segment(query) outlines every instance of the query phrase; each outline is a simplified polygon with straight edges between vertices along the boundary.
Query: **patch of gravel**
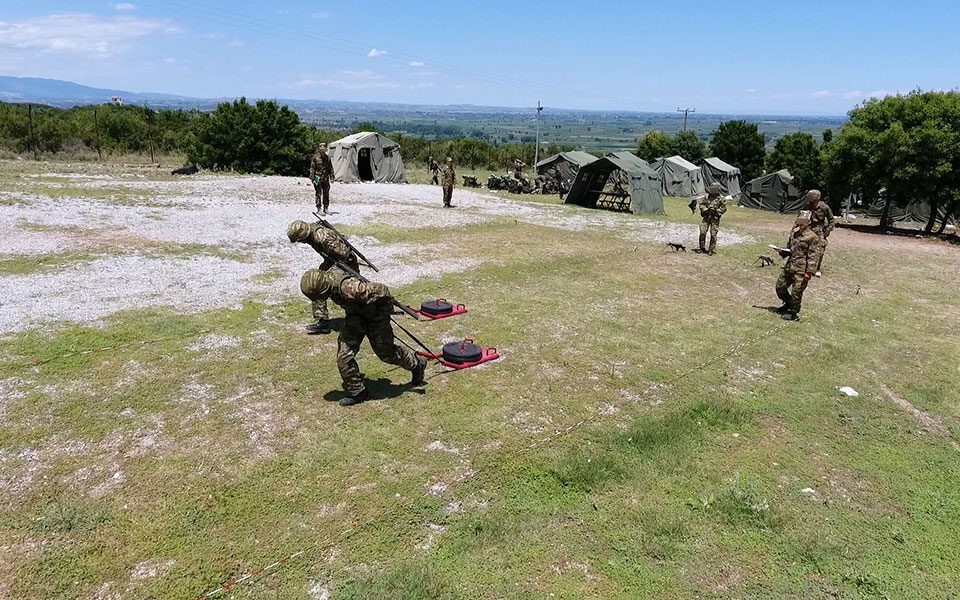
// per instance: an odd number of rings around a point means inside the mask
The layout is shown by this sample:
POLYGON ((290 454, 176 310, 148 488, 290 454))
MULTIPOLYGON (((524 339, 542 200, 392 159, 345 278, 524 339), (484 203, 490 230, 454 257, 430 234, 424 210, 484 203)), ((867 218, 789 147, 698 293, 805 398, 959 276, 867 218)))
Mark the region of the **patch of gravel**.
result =
MULTIPOLYGON (((290 245, 285 236, 286 226, 295 219, 312 220, 313 190, 304 178, 210 175, 174 181, 152 181, 121 175, 67 174, 58 174, 86 187, 106 186, 132 192, 123 202, 79 197, 55 198, 18 192, 3 193, 16 202, 0 207, 0 225, 6 233, 0 241, 0 256, 31 256, 77 249, 78 231, 91 233, 93 240, 83 236, 83 249, 109 250, 112 254, 69 266, 53 273, 0 276, 0 333, 11 333, 62 321, 93 323, 124 309, 165 305, 186 313, 236 307, 249 298, 274 303, 298 295, 299 274, 319 263, 319 256, 303 245, 290 245), (156 245, 189 245, 190 255, 164 255, 156 245), (49 227, 52 231, 35 231, 29 225, 49 227), (211 253, 205 253, 194 245, 209 246, 211 253), (137 194, 150 196, 136 205, 137 194)), ((385 224, 404 229, 461 227, 504 218, 572 231, 603 230, 629 241, 687 241, 696 236, 697 225, 660 222, 631 215, 567 206, 521 202, 463 189, 455 190, 455 209, 442 209, 439 187, 415 184, 336 184, 332 191, 333 214, 327 218, 336 225, 359 226, 385 224)), ((367 256, 383 270, 376 278, 393 287, 476 267, 481 262, 471 258, 445 258, 441 248, 387 243, 362 235, 354 240, 367 256)), ((728 246, 747 239, 724 231, 719 244, 728 246)))
POLYGON ((163 576, 170 572, 177 562, 169 558, 168 560, 149 560, 143 561, 135 565, 130 575, 131 581, 139 581, 163 576))

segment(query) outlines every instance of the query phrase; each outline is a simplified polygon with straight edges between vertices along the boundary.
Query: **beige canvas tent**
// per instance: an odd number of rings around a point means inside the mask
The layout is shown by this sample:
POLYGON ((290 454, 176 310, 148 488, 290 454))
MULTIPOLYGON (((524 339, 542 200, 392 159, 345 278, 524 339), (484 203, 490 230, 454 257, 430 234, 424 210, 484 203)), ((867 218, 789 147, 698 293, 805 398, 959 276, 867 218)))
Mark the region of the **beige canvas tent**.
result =
POLYGON ((332 161, 335 181, 349 183, 365 181, 401 183, 405 182, 404 168, 399 145, 383 135, 373 132, 360 132, 343 138, 329 144, 328 153, 332 161))

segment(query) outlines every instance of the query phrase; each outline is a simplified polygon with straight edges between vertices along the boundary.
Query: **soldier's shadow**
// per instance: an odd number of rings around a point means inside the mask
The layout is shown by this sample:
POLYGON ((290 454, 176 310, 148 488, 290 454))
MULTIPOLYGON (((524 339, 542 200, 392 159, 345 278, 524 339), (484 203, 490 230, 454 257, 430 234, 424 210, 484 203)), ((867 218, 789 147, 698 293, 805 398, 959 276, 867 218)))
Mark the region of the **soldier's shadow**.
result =
POLYGON ((754 305, 751 307, 758 309, 764 310, 771 313, 777 313, 780 306, 764 306, 754 305))
MULTIPOLYGON (((376 379, 365 379, 364 383, 369 398, 366 402, 396 399, 404 394, 411 393, 421 395, 425 394, 426 390, 422 387, 413 387, 408 383, 397 383, 385 378, 380 378, 376 379)), ((323 398, 328 401, 337 401, 346 396, 346 392, 339 390, 331 390, 323 395, 323 398)))

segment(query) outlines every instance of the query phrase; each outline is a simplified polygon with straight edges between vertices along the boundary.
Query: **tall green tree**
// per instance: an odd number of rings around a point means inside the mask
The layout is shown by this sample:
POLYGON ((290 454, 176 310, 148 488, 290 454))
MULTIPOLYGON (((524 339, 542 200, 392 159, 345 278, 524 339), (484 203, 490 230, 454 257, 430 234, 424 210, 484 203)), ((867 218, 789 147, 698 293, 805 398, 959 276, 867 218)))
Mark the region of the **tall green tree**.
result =
POLYGON ((195 133, 196 143, 188 150, 188 160, 206 168, 230 170, 241 172, 286 175, 306 175, 308 168, 309 158, 312 153, 312 132, 305 126, 301 125, 298 115, 286 106, 279 106, 275 101, 261 100, 251 106, 244 97, 231 103, 221 103, 213 113, 197 121, 195 133))
POLYGON ((812 135, 805 133, 792 133, 784 136, 777 140, 773 151, 768 158, 767 165, 767 171, 774 171, 786 169, 795 177, 795 185, 801 190, 807 190, 822 187, 822 170, 821 151, 812 135))
POLYGON ((695 164, 699 164, 705 157, 706 149, 706 144, 694 131, 684 131, 678 132, 674 138, 674 149, 676 154, 695 164))
POLYGON ((752 179, 762 174, 766 157, 765 142, 764 134, 760 132, 756 124, 750 123, 743 120, 732 120, 721 123, 713 133, 710 148, 711 154, 730 164, 739 168, 744 181, 752 179))
POLYGON ((914 92, 909 94, 869 100, 849 112, 849 120, 827 145, 824 154, 827 178, 833 193, 858 192, 868 203, 878 198, 883 188, 885 201, 880 225, 885 228, 889 226, 891 207, 904 207, 916 201, 924 203, 929 214, 925 228, 928 233, 940 222, 939 232, 943 230, 950 216, 960 213, 960 92, 914 92))
POLYGON ((637 152, 637 156, 647 161, 652 161, 664 157, 668 157, 676 154, 674 138, 662 131, 653 130, 647 132, 638 141, 637 152))

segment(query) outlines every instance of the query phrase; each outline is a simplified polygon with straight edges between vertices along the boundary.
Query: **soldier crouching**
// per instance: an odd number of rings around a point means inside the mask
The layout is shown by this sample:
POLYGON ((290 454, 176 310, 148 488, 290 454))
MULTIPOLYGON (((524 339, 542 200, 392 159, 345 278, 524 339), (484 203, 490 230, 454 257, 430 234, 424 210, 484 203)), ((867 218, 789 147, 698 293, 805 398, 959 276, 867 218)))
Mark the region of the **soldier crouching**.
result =
POLYGON ((338 402, 343 406, 350 406, 367 400, 368 396, 356 358, 364 337, 368 338, 371 347, 378 358, 385 363, 399 366, 412 372, 411 384, 416 386, 424 383, 426 360, 407 349, 396 344, 391 324, 393 299, 387 286, 381 283, 361 281, 335 268, 325 271, 310 269, 303 274, 300 285, 302 293, 311 300, 330 299, 343 308, 346 314, 344 324, 338 339, 337 364, 347 395, 338 402))

